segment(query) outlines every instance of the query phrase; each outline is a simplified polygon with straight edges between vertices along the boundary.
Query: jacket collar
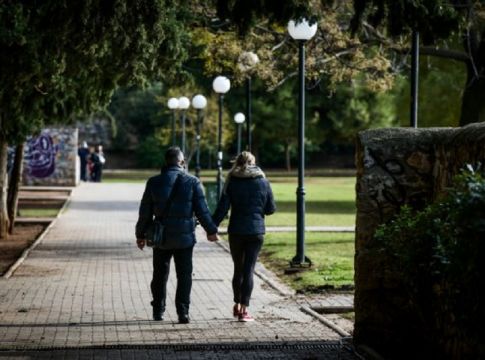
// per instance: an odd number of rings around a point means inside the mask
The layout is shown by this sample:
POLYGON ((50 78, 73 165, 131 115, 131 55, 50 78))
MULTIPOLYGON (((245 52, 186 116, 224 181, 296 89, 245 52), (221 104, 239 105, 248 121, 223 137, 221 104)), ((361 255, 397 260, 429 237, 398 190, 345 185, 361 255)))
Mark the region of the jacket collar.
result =
POLYGON ((184 172, 185 170, 182 166, 174 165, 170 166, 163 166, 161 170, 161 173, 171 172, 175 171, 180 172, 184 172))

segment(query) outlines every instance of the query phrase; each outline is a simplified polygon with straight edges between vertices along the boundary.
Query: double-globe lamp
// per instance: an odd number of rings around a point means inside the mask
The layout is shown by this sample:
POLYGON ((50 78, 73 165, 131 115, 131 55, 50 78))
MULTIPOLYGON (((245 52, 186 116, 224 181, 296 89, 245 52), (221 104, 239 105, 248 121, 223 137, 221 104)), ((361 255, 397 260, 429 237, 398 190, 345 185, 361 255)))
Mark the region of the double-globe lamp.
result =
POLYGON ((243 113, 239 112, 234 115, 234 120, 237 125, 237 154, 239 155, 241 151, 241 126, 244 122, 245 120, 245 116, 243 113))
POLYGON ((305 256, 305 197, 304 180, 305 158, 305 150, 304 146, 305 136, 305 42, 309 40, 316 34, 317 28, 317 23, 310 24, 307 19, 300 19, 298 20, 290 20, 287 27, 289 34, 293 39, 298 41, 299 49, 299 74, 298 78, 299 88, 298 115, 298 185, 296 193, 297 195, 297 235, 296 254, 291 263, 291 267, 298 267, 311 266, 311 260, 305 256))
POLYGON ((172 110, 172 114, 171 129, 172 146, 176 146, 175 124, 176 119, 176 115, 175 113, 179 106, 179 100, 176 98, 170 98, 167 103, 168 109, 172 110))
POLYGON ((192 107, 196 109, 197 113, 196 132, 196 163, 195 174, 197 178, 200 178, 200 169, 201 171, 200 162, 200 147, 201 131, 201 127, 203 119, 202 110, 207 106, 207 99, 203 95, 199 94, 193 97, 192 102, 192 107))
POLYGON ((186 145, 186 111, 190 106, 190 100, 186 97, 183 96, 178 99, 179 103, 179 109, 181 109, 181 118, 182 132, 181 149, 185 157, 186 145))
POLYGON ((218 170, 217 173, 217 199, 219 200, 221 195, 222 185, 222 162, 223 158, 222 149, 222 114, 223 102, 224 94, 230 90, 230 81, 227 77, 223 76, 217 76, 213 81, 213 89, 219 96, 219 107, 218 130, 218 140, 217 163, 218 170))

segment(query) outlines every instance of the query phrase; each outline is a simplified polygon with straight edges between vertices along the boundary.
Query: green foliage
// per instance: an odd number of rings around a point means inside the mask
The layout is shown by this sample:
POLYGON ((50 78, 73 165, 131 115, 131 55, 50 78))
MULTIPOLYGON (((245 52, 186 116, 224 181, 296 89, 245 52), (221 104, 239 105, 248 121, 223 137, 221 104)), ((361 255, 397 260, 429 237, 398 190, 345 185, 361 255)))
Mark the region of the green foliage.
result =
POLYGON ((139 0, 127 3, 122 1, 112 2, 90 0, 86 1, 43 1, 2 2, 0 6, 0 84, 0 134, 10 140, 21 139, 46 122, 64 122, 73 120, 73 116, 83 112, 87 114, 107 104, 116 86, 142 83, 148 78, 154 80, 175 75, 186 57, 185 46, 188 38, 181 18, 188 16, 184 5, 171 0, 161 1, 139 0))
POLYGON ((163 155, 167 147, 162 144, 159 139, 158 139, 153 136, 148 136, 141 141, 136 148, 136 152, 138 164, 141 168, 161 168, 163 160, 163 155))
POLYGON ((352 23, 354 32, 356 30, 363 18, 369 21, 372 25, 377 26, 384 22, 391 36, 398 36, 413 29, 417 29, 423 36, 424 43, 430 43, 438 39, 448 37, 460 24, 460 11, 465 11, 462 1, 438 0, 354 0, 354 5, 355 15, 352 23))
POLYGON ((444 197, 420 211, 416 212, 407 207, 403 207, 400 213, 394 220, 378 228, 375 234, 375 240, 387 255, 395 272, 401 274, 402 287, 409 293, 411 310, 420 314, 424 324, 434 332, 435 340, 445 343, 454 337, 459 338, 470 344, 483 335, 483 329, 476 319, 485 316, 484 297, 479 284, 483 284, 485 272, 483 257, 485 250, 485 178, 478 173, 467 171, 455 178, 454 185, 444 197))

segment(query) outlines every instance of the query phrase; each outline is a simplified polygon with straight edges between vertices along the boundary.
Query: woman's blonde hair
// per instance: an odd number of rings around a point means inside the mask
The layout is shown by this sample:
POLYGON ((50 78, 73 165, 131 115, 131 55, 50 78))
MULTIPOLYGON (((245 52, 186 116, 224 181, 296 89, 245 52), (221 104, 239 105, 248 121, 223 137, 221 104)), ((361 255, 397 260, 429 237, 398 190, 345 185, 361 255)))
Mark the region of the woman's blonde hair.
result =
POLYGON ((238 155, 234 161, 233 167, 231 168, 230 172, 232 172, 236 169, 239 169, 243 171, 248 167, 256 164, 255 157, 253 154, 247 151, 243 151, 238 155))

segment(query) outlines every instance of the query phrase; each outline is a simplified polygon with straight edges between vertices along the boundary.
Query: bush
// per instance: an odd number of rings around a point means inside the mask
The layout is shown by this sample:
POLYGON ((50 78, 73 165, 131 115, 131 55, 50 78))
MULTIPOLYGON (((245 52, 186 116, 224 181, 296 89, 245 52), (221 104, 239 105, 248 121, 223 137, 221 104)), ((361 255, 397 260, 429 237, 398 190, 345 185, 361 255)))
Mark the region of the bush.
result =
POLYGON ((137 163, 139 167, 144 168, 160 168, 162 164, 163 160, 163 155, 166 149, 157 138, 150 136, 143 140, 139 143, 136 149, 137 163))
POLYGON ((483 176, 473 171, 467 171, 456 177, 452 187, 445 196, 421 211, 415 212, 408 207, 403 207, 397 217, 387 224, 380 226, 376 232, 375 237, 377 243, 387 255, 394 267, 393 271, 401 274, 402 285, 409 294, 409 310, 418 315, 424 333, 431 334, 429 346, 435 351, 440 351, 446 358, 485 357, 485 349, 482 341, 485 337, 482 322, 485 318, 484 306, 485 298, 482 289, 485 279, 485 262, 482 258, 485 254, 485 180, 483 176))

